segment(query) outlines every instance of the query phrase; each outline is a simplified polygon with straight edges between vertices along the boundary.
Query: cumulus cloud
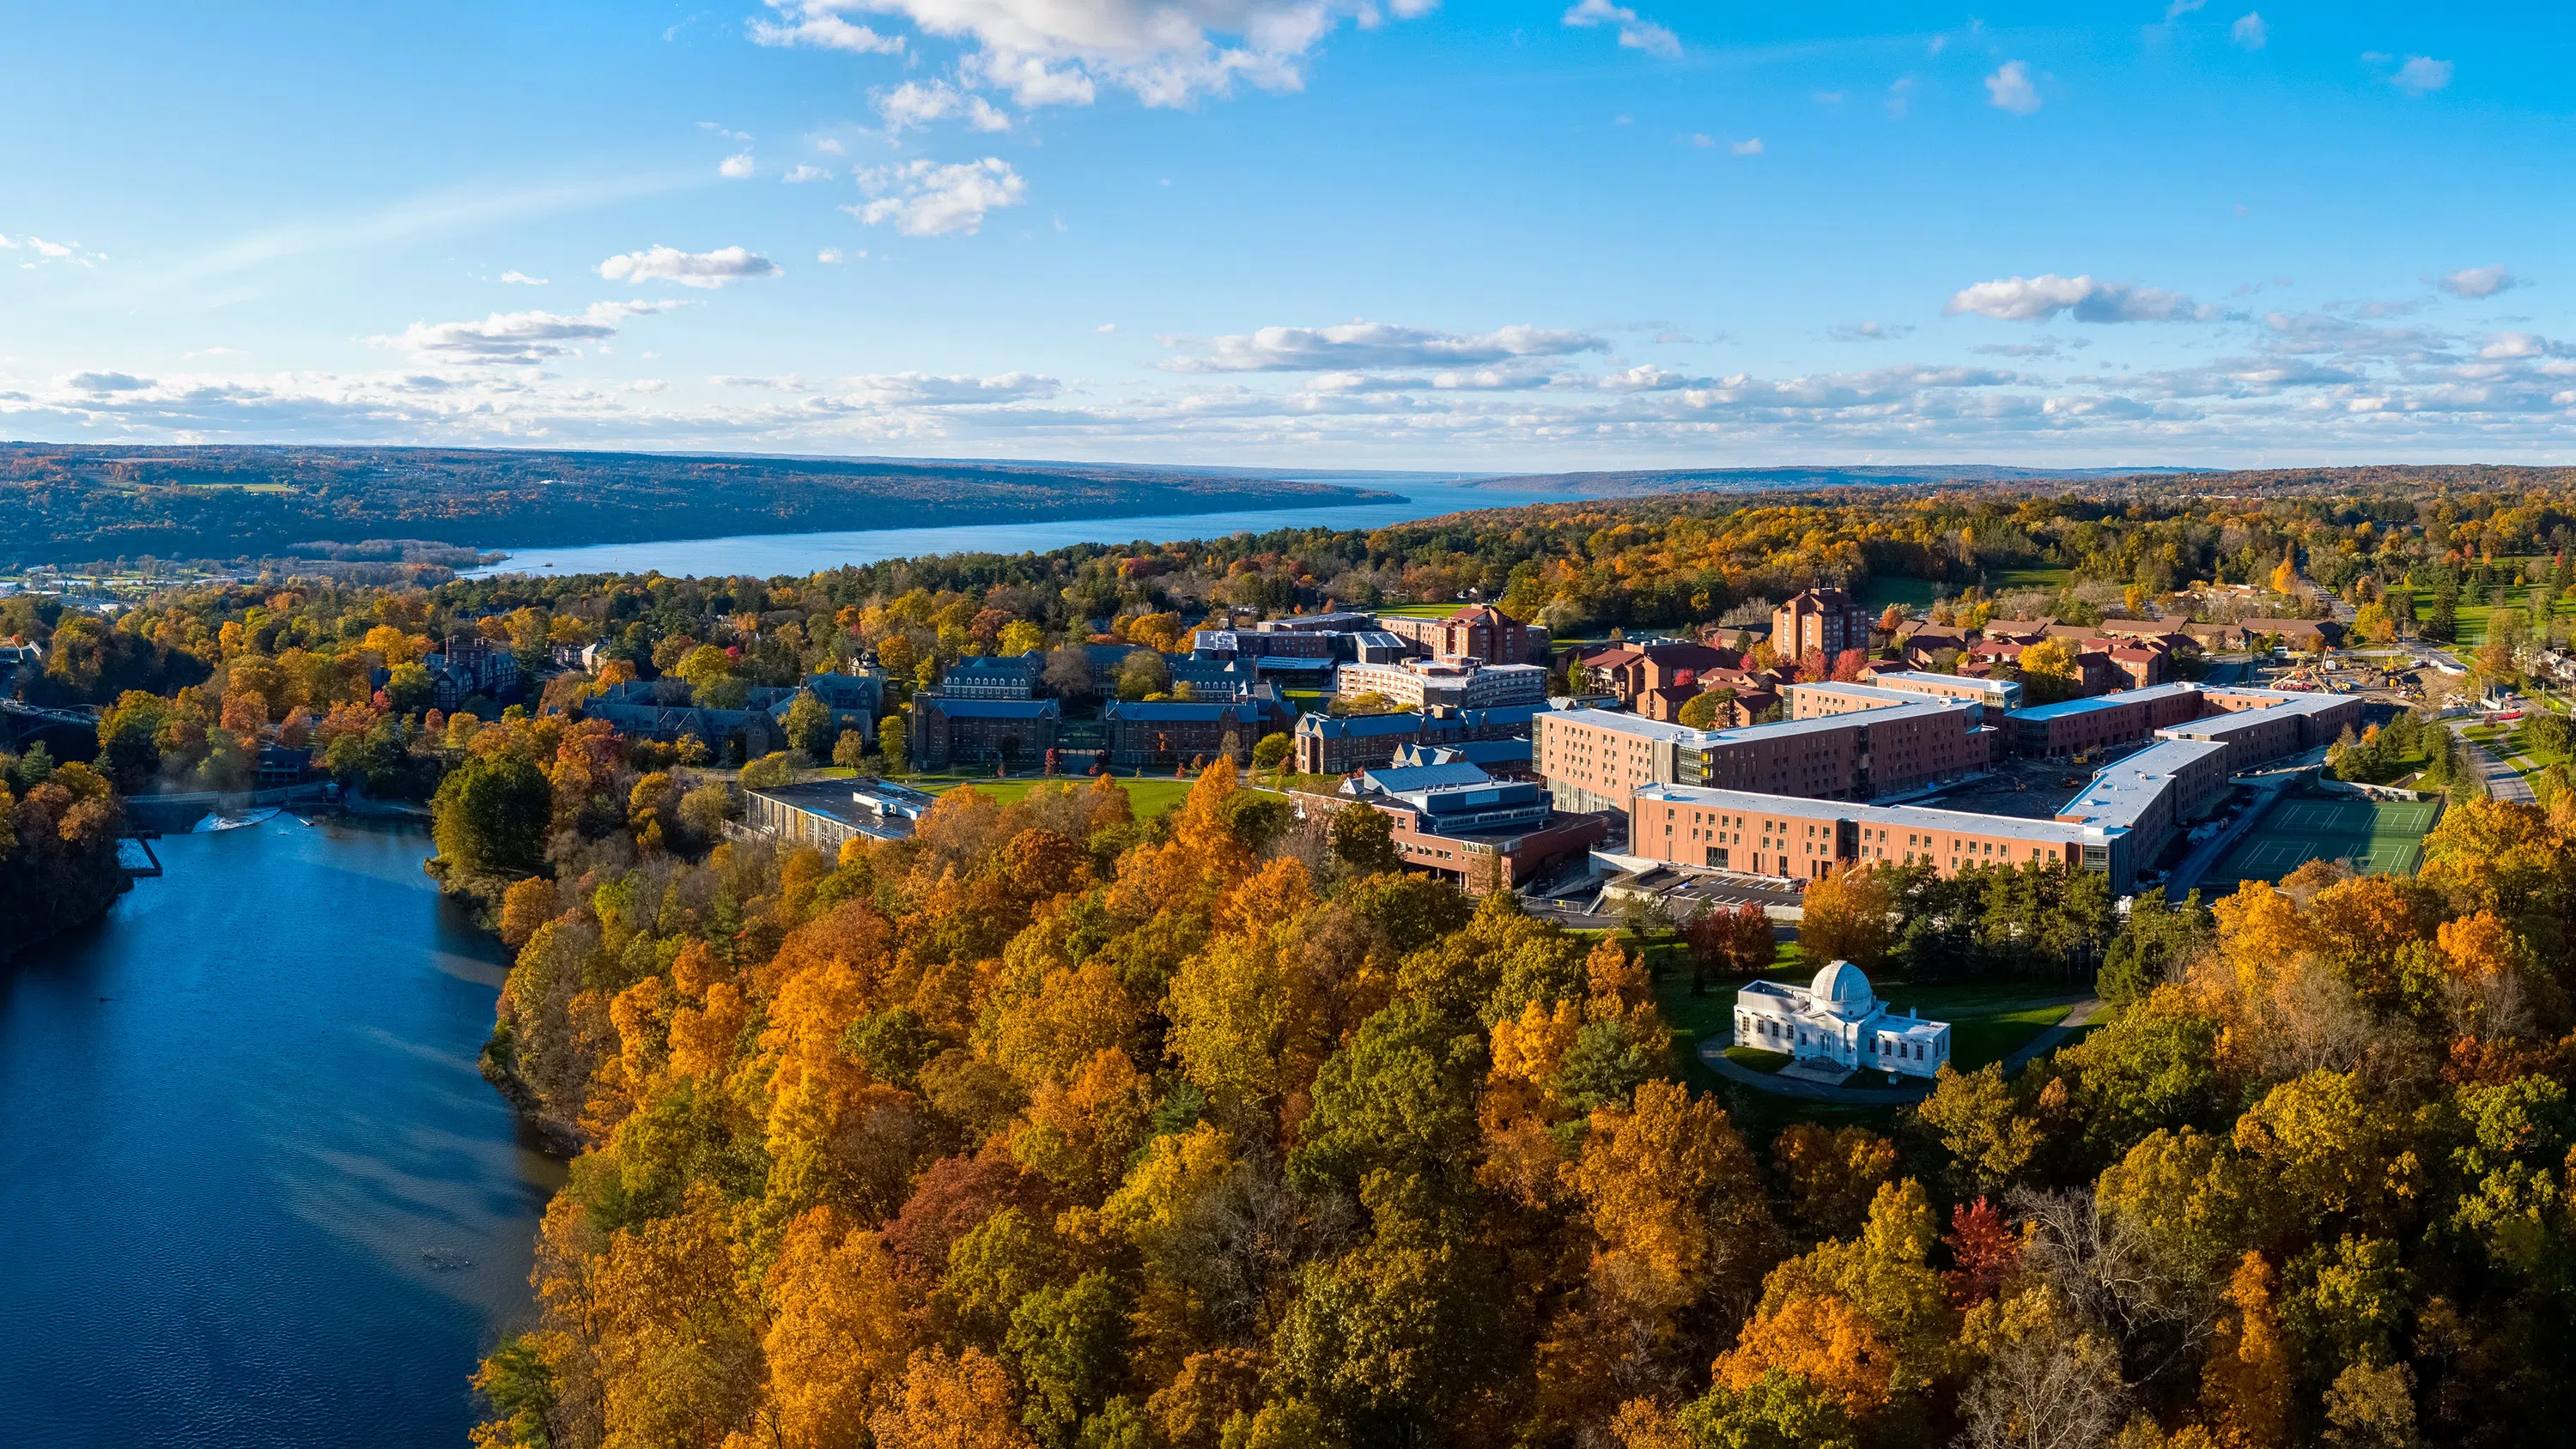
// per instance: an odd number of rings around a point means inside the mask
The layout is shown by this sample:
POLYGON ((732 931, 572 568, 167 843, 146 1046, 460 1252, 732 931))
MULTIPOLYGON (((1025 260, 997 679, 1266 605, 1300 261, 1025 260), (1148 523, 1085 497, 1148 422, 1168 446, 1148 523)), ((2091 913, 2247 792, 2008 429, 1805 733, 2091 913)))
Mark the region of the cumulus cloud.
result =
POLYGON ((2018 276, 1975 284, 1954 294, 1944 309, 1946 315, 1973 314, 2006 321, 2046 321, 2068 312, 2079 322, 2179 321, 2204 320, 2215 315, 2214 310, 2198 306, 2186 295, 2161 289, 2102 282, 2088 275, 2065 277, 2052 273, 2030 278, 2018 276))
POLYGON ((801 184, 832 179, 833 173, 829 169, 808 164, 800 163, 784 174, 782 180, 789 184, 801 184))
POLYGON ((1828 336, 1836 341, 1859 342, 1901 339, 1917 330, 1909 325, 1886 325, 1873 319, 1856 324, 1838 326, 1828 329, 1828 336))
POLYGON ((719 165, 719 175, 727 179, 747 179, 755 173, 756 163, 751 153, 739 153, 725 158, 719 165))
POLYGON ((771 0, 771 7, 781 15, 778 20, 754 19, 748 29, 754 42, 766 46, 806 46, 852 53, 900 53, 906 45, 902 37, 881 35, 869 27, 846 20, 837 12, 852 7, 830 3, 826 0, 771 0))
POLYGON ((2466 299, 2484 299, 2522 285, 2502 263, 2485 266, 2457 270, 2439 277, 2435 284, 2443 291, 2453 296, 2466 299))
POLYGON ((822 264, 836 265, 851 261, 864 259, 867 254, 864 250, 848 251, 834 247, 824 247, 817 252, 817 261, 822 264))
POLYGON ((2451 81, 2455 67, 2451 62, 2418 55, 2408 57, 2390 78, 2396 88, 2410 96, 2422 96, 2445 88, 2451 81))
POLYGON ((626 384, 630 392, 642 394, 656 394, 668 390, 669 382, 661 379, 638 379, 626 384))
POLYGON ((2258 12, 2249 12, 2232 23, 2230 34, 2233 43, 2249 51, 2262 50, 2268 44, 2268 27, 2258 12))
POLYGON ((2042 100, 2030 78, 2026 62, 2011 59, 1984 79, 1993 106, 2017 115, 2028 115, 2041 108, 2042 100))
POLYGON ((1007 162, 988 156, 980 161, 940 164, 925 159, 863 171, 858 178, 873 199, 844 209, 869 225, 892 224, 903 234, 912 236, 975 235, 989 211, 1024 204, 1026 183, 1007 162))
MULTIPOLYGON (((1464 335, 1382 323, 1356 322, 1321 328, 1268 327, 1250 334, 1220 336, 1209 340, 1203 355, 1171 357, 1163 365, 1166 370, 1193 373, 1312 371, 1379 367, 1470 366, 1527 357, 1559 357, 1608 348, 1605 339, 1579 331, 1510 326, 1486 334, 1464 335)), ((1179 345, 1185 339, 1165 339, 1167 346, 1179 345)))
POLYGON ((550 285, 550 280, 529 275, 514 269, 503 272, 499 279, 502 284, 536 286, 550 285))
POLYGON ((1734 142, 1730 148, 1734 155, 1758 155, 1763 153, 1764 145, 1761 139, 1757 137, 1734 142))
POLYGON ((657 244, 647 250, 613 256, 600 263, 596 269, 600 276, 611 281, 666 281, 698 289, 714 289, 738 280, 778 276, 782 270, 775 262, 737 245, 702 253, 691 253, 657 244))
POLYGON ((909 81, 876 96, 877 109, 891 130, 921 127, 936 121, 962 117, 977 131, 999 132, 1011 129, 1011 119, 983 97, 940 80, 926 84, 909 81))
POLYGON ((491 314, 482 320, 436 324, 416 322, 399 335, 371 339, 372 343, 418 354, 435 361, 464 365, 532 365, 571 354, 575 343, 604 341, 617 335, 618 324, 631 317, 659 313, 665 304, 636 301, 596 303, 576 317, 540 311, 491 314))
POLYGON ((1561 17, 1563 25, 1581 28, 1616 26, 1618 45, 1668 59, 1681 55, 1681 45, 1675 33, 1662 25, 1644 19, 1632 8, 1613 4, 1610 0, 1580 0, 1561 17))
POLYGON ((1393 0, 1389 5, 1325 3, 1321 0, 1090 0, 1078 5, 1056 0, 767 0, 777 18, 754 21, 751 34, 764 44, 813 45, 850 51, 898 49, 905 43, 845 17, 899 15, 923 35, 959 43, 958 78, 969 85, 1007 91, 1020 105, 1089 104, 1103 85, 1128 91, 1150 106, 1184 106, 1204 96, 1229 94, 1239 82, 1278 92, 1302 87, 1302 63, 1347 14, 1368 25, 1427 13, 1437 0, 1393 0))

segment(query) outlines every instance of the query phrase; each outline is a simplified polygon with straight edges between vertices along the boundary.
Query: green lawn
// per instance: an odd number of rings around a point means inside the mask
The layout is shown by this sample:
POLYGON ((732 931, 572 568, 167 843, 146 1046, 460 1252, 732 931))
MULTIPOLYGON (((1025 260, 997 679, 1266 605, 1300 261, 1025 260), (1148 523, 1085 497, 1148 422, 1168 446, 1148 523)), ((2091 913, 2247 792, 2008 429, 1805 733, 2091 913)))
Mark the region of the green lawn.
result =
MULTIPOLYGON (((2472 597, 2464 582, 2456 613, 2457 647, 2472 648, 2486 643, 2486 626, 2493 609, 2486 596, 2472 597)), ((2530 589, 2536 567, 2544 577, 2551 561, 2543 555, 2530 558, 2499 559, 2496 564, 2522 571, 2525 582, 2518 584, 2507 583, 2509 607, 2528 610, 2530 589)), ((2427 587, 2413 590, 2417 619, 2428 618, 2432 610, 2433 591, 2427 587)), ((2576 616, 2576 593, 2557 601, 2552 617, 2576 616)))
MULTIPOLYGON (((1082 790, 1090 787, 1090 776, 1062 776, 1051 782, 1042 778, 939 777, 925 776, 904 779, 899 782, 937 795, 969 785, 1001 804, 1018 803, 1040 785, 1063 782, 1082 790)), ((1118 783, 1128 792, 1131 808, 1139 819, 1151 818, 1179 805, 1195 781, 1186 779, 1120 777, 1118 783)))
POLYGON ((1936 586, 1932 581, 1905 577, 1873 576, 1860 592, 1860 602, 1874 616, 1883 611, 1888 604, 1894 603, 1911 610, 1927 609, 1934 602, 1936 586))
POLYGON ((1788 1054, 1754 1047, 1732 1046, 1725 1049, 1724 1054, 1728 1059, 1750 1070, 1766 1074, 1777 1073, 1794 1059, 1788 1054))
POLYGON ((2042 566, 1989 571, 1987 578, 1987 592, 1992 595, 2031 590, 2057 591, 2064 588, 2073 581, 2072 569, 2042 566))

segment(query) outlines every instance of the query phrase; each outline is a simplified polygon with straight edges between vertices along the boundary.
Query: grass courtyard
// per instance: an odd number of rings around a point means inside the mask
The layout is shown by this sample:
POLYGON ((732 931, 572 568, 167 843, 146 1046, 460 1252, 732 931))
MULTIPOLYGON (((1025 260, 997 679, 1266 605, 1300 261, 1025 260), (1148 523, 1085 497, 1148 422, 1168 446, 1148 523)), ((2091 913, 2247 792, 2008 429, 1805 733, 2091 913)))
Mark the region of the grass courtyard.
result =
MULTIPOLYGON (((902 777, 898 782, 936 795, 969 786, 1004 805, 1020 802, 1039 786, 1053 783, 1069 784, 1080 790, 1090 788, 1091 778, 1084 776, 1061 776, 1052 781, 1042 778, 1007 778, 943 776, 902 777)), ((1135 817, 1144 820, 1179 806, 1195 781, 1162 777, 1119 777, 1118 784, 1127 791, 1135 817)))
POLYGON ((2201 878, 2204 888, 2227 891, 2243 880, 2277 881, 2311 859, 2348 860, 2362 873, 2410 873, 2421 863, 2423 839, 2431 830, 2440 810, 2435 802, 2379 802, 2332 796, 2294 794, 2287 798, 2201 878))

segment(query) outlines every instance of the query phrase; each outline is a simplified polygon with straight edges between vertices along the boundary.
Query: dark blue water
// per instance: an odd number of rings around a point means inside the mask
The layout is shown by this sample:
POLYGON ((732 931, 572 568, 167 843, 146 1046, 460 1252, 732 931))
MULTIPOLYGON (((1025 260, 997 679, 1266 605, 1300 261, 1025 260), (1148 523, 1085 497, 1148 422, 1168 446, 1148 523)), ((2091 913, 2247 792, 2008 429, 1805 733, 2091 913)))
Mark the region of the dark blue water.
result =
POLYGON ((533 1147, 474 1066, 503 972, 498 947, 440 899, 419 868, 429 841, 416 827, 323 823, 308 829, 284 814, 267 826, 155 842, 169 873, 137 884, 102 924, 0 972, 0 1442, 64 1449, 152 1446, 462 1446, 474 1413, 466 1378, 496 1336, 532 1316, 527 1280, 534 1223, 561 1169, 533 1147))
POLYGON ((928 527, 904 527, 892 516, 886 528, 509 550, 509 559, 495 567, 467 572, 471 576, 516 572, 568 574, 657 570, 674 577, 805 575, 822 570, 894 559, 964 552, 1044 552, 1078 543, 1167 542, 1291 528, 1373 529, 1457 512, 1577 500, 1585 495, 1478 488, 1400 474, 1381 479, 1340 476, 1318 479, 1400 495, 1400 500, 1279 509, 1087 519, 1049 519, 928 527))

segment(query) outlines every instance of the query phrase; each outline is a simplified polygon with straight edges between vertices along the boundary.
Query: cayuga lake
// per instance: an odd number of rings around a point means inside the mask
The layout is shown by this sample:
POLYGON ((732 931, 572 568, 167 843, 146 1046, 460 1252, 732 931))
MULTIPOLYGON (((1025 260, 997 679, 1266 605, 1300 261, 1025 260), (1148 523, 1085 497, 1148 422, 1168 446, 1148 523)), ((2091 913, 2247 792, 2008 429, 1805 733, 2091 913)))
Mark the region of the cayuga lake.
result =
POLYGON ((510 550, 505 562, 466 573, 469 577, 509 573, 556 574, 660 572, 669 576, 801 576, 839 567, 893 559, 970 552, 1013 554, 1048 551, 1078 543, 1158 543, 1291 528, 1371 529, 1464 511, 1581 500, 1590 495, 1460 487, 1455 476, 1337 474, 1298 481, 1328 482, 1398 494, 1401 501, 1360 502, 1300 508, 1082 519, 1045 519, 932 527, 905 527, 891 517, 886 528, 510 550))
POLYGON ((262 826, 155 841, 167 875, 137 882, 102 922, 0 968, 0 1226, 0 1441, 49 1449, 460 1449, 476 1413, 467 1378, 497 1337, 534 1319, 528 1276, 536 1220, 563 1173, 476 1071, 504 971, 499 945, 443 900, 420 868, 431 841, 416 825, 323 819, 308 827, 286 812, 262 826))

